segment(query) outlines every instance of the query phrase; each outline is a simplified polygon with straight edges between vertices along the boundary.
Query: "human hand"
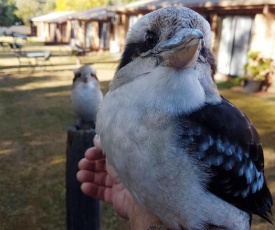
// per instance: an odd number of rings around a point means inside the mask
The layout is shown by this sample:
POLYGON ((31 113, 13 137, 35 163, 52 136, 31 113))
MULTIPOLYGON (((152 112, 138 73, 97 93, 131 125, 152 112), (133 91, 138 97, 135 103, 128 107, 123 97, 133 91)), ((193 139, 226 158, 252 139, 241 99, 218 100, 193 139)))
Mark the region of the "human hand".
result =
POLYGON ((81 183, 81 189, 83 193, 96 199, 98 199, 112 204, 114 209, 117 214, 124 218, 128 218, 128 209, 129 203, 132 199, 129 193, 122 184, 119 180, 115 172, 111 166, 106 162, 106 158, 102 151, 99 138, 98 136, 95 136, 94 141, 94 147, 88 149, 85 153, 85 157, 80 161, 78 165, 80 170, 77 174, 77 178, 81 183))
POLYGON ((85 153, 85 157, 79 163, 79 168, 80 170, 77 174, 77 178, 81 183, 81 189, 83 193, 96 199, 98 199, 112 204, 115 212, 122 217, 130 220, 131 230, 144 230, 152 225, 160 224, 159 220, 154 216, 144 209, 136 204, 127 189, 123 185, 120 181, 115 171, 112 166, 107 163, 106 158, 102 151, 99 137, 95 135, 94 142, 94 147, 88 149, 85 153))

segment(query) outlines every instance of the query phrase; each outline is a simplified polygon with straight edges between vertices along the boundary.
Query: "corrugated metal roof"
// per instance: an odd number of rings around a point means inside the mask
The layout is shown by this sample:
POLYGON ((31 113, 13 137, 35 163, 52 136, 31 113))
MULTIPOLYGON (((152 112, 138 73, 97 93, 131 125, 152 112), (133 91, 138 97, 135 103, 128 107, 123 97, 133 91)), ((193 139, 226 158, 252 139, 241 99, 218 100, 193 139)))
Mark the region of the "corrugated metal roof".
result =
POLYGON ((58 23, 62 23, 68 20, 68 19, 87 20, 106 20, 115 16, 115 13, 108 10, 110 8, 108 7, 101 7, 97 8, 91 9, 85 11, 77 12, 73 11, 59 12, 54 12, 47 14, 31 18, 30 21, 37 22, 58 23))
POLYGON ((79 12, 71 11, 58 12, 54 12, 47 14, 31 18, 30 21, 37 22, 59 23, 63 23, 69 19, 88 20, 106 20, 115 16, 114 12, 118 12, 141 11, 151 11, 160 8, 175 5, 190 7, 215 7, 219 6, 221 7, 232 6, 267 5, 275 5, 275 0, 142 0, 134 2, 125 5, 113 6, 109 6, 101 7, 79 12))
POLYGON ((65 18, 75 13, 75 11, 62 11, 58 12, 53 12, 43 15, 30 18, 30 21, 35 22, 49 22, 57 20, 55 21, 57 21, 63 18, 65 18))
POLYGON ((115 14, 114 13, 109 11, 109 7, 98 7, 100 8, 96 8, 80 12, 78 12, 69 16, 70 19, 87 20, 107 20, 107 19, 115 16, 115 14))
POLYGON ((149 11, 164 7, 166 7, 176 5, 190 7, 208 7, 219 6, 223 7, 228 6, 233 6, 264 5, 268 4, 271 5, 275 5, 275 0, 141 0, 135 2, 124 5, 116 6, 111 9, 114 11, 126 11, 143 10, 147 10, 149 11))

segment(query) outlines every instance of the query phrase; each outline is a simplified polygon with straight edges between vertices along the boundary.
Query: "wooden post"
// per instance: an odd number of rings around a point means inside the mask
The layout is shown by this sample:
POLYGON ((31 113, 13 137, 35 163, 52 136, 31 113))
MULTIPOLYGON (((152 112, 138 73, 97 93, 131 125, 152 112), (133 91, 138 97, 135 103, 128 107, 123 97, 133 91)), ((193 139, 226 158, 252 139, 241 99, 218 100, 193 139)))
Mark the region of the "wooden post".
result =
POLYGON ((93 146, 93 139, 95 135, 95 130, 77 130, 73 127, 68 128, 67 145, 67 150, 66 173, 66 195, 67 217, 67 230, 100 230, 100 222, 99 201, 91 198, 83 194, 80 188, 80 184, 76 178, 76 174, 78 171, 78 164, 79 160, 83 158, 85 152, 88 148, 93 146))

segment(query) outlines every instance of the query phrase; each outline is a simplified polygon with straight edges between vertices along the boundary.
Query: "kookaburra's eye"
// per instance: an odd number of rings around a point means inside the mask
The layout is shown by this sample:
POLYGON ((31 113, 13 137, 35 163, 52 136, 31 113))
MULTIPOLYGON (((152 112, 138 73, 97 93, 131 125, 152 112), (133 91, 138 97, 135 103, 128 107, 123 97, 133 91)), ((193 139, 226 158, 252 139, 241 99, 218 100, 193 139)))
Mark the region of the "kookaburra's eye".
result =
POLYGON ((145 39, 146 46, 151 49, 152 48, 156 45, 159 39, 159 36, 156 34, 152 32, 148 32, 145 39))

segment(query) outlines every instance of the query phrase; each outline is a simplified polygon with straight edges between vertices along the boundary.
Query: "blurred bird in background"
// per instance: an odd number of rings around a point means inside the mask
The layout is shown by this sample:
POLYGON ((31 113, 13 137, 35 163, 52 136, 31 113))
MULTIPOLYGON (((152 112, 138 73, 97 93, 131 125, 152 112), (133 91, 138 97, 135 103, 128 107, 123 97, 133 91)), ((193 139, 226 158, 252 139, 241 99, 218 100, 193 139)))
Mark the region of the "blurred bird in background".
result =
POLYGON ((72 108, 76 118, 76 127, 79 129, 95 129, 96 116, 99 106, 103 98, 103 96, 96 74, 96 69, 89 65, 85 65, 81 67, 74 70, 74 76, 71 97, 72 108))
POLYGON ((251 215, 255 213, 271 223, 272 197, 267 185, 264 173, 264 160, 262 146, 257 132, 251 122, 244 113, 220 95, 213 80, 215 68, 215 59, 211 51, 211 30, 209 24, 202 16, 190 9, 179 7, 168 7, 151 12, 140 19, 130 30, 127 37, 127 43, 115 76, 110 85, 110 89, 102 103, 98 114, 96 131, 100 136, 102 146, 108 161, 114 168, 119 178, 138 204, 156 216, 170 229, 201 230, 214 226, 229 230, 249 230, 251 215))

